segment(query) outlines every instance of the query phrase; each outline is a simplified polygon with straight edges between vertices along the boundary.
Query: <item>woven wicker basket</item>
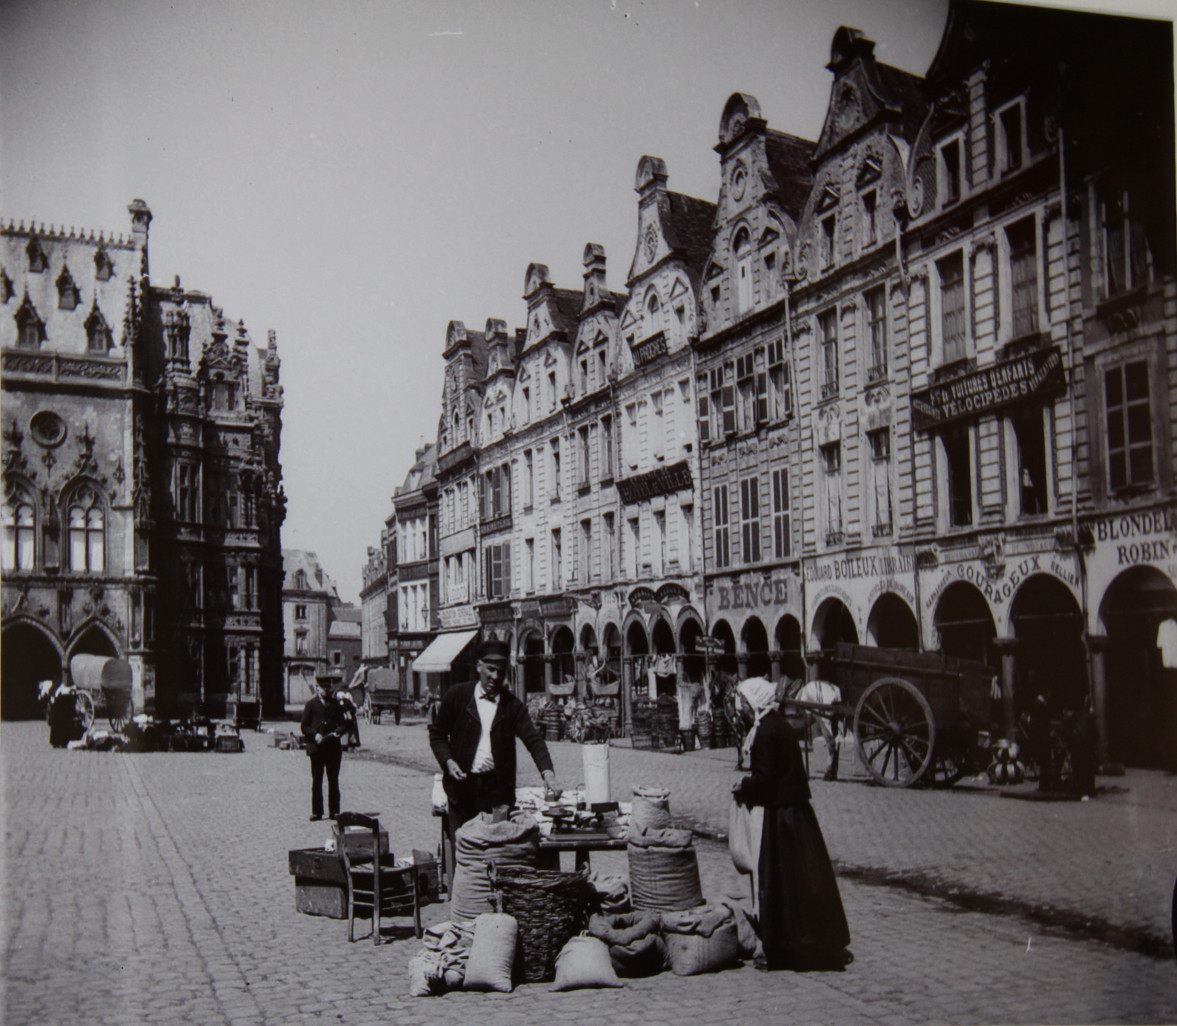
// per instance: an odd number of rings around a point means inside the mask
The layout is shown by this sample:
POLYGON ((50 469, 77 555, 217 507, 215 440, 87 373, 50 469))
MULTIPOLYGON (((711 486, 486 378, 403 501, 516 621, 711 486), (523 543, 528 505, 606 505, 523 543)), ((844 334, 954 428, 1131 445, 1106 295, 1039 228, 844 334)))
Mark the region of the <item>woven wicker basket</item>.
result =
POLYGON ((496 868, 493 863, 488 868, 498 910, 515 918, 518 925, 517 977, 522 982, 540 982, 554 979, 556 957, 568 940, 586 928, 589 915, 597 910, 597 896, 586 871, 574 872, 496 868))

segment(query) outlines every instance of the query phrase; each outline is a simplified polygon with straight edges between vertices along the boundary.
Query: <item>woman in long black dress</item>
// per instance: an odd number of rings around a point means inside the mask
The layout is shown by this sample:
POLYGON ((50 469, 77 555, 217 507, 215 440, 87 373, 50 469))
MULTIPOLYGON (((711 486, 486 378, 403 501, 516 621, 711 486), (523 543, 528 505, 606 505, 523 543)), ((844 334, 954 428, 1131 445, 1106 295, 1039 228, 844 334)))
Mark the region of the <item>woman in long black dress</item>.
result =
POLYGON ((763 678, 749 678, 738 686, 743 712, 749 727, 743 751, 751 771, 733 790, 738 801, 765 807, 758 866, 758 900, 760 933, 766 969, 818 970, 842 968, 850 962, 848 927, 830 859, 810 800, 810 790, 797 735, 779 711, 774 685, 763 678))

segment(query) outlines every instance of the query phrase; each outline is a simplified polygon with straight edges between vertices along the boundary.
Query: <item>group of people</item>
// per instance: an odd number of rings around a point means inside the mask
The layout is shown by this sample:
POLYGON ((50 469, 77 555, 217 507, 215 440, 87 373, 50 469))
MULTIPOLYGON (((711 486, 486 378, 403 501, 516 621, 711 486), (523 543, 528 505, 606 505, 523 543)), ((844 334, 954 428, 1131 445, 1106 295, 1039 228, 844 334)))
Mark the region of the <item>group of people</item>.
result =
MULTIPOLYGON (((755 882, 762 955, 756 956, 758 968, 805 970, 840 969, 850 962, 848 928, 831 862, 813 808, 798 736, 779 711, 774 684, 762 678, 752 678, 739 684, 739 712, 744 739, 743 760, 750 771, 733 789, 734 801, 764 809, 755 882)), ((482 642, 477 655, 477 680, 452 686, 444 693, 428 728, 431 749, 443 772, 450 843, 459 827, 480 813, 507 810, 516 804, 516 738, 521 740, 541 774, 549 801, 562 794, 548 747, 521 700, 512 693, 507 683, 509 648, 505 642, 493 639, 482 642)), ((312 821, 323 816, 322 778, 328 777, 328 811, 333 818, 339 812, 340 733, 346 713, 343 702, 330 694, 331 679, 324 679, 303 713, 302 728, 312 768, 312 821)))

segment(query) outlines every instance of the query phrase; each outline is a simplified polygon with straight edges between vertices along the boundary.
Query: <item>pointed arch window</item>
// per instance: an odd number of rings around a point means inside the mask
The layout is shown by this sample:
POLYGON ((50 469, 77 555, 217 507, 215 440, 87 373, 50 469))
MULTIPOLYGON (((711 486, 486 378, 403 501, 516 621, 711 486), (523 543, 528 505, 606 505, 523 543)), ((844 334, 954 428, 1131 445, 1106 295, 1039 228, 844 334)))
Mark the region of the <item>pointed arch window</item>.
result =
POLYGON ((105 569, 105 513, 101 499, 93 488, 86 486, 76 490, 67 507, 69 569, 74 572, 89 573, 102 573, 105 569))
POLYGON ((25 493, 17 492, 3 506, 3 539, 2 566, 5 571, 34 569, 35 563, 35 509, 25 493))
POLYGON ((95 303, 85 323, 88 351, 95 353, 108 353, 112 346, 112 335, 103 315, 95 303))
POLYGON ((38 349, 45 337, 45 332, 43 323, 31 301, 26 294, 21 306, 15 315, 17 327, 17 346, 21 348, 38 349))
POLYGON ((58 309, 73 310, 80 304, 80 293, 67 266, 63 264, 62 270, 56 280, 56 285, 58 292, 58 309))

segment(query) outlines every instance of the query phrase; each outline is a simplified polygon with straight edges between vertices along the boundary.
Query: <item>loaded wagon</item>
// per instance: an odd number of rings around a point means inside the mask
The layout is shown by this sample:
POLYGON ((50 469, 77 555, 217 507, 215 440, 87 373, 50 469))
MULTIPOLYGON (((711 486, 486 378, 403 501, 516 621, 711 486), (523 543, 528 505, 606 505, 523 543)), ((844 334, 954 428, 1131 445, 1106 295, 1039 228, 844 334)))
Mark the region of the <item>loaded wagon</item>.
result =
POLYGON ((96 717, 105 716, 112 730, 122 732, 133 715, 132 696, 133 674, 130 664, 117 658, 88 654, 80 654, 72 657, 69 664, 70 674, 75 693, 75 706, 85 729, 89 730, 96 717))
POLYGON ((374 667, 367 669, 365 680, 365 689, 372 722, 379 723, 382 713, 391 711, 397 724, 401 721, 401 688, 395 671, 391 669, 374 667))
POLYGON ((990 704, 995 671, 985 663, 932 653, 886 649, 839 642, 830 661, 833 681, 841 691, 841 702, 826 704, 784 699, 785 712, 805 712, 824 717, 839 716, 852 723, 858 756, 873 779, 882 785, 903 787, 923 783, 951 786, 969 772, 979 770, 979 734, 990 726, 990 704))

